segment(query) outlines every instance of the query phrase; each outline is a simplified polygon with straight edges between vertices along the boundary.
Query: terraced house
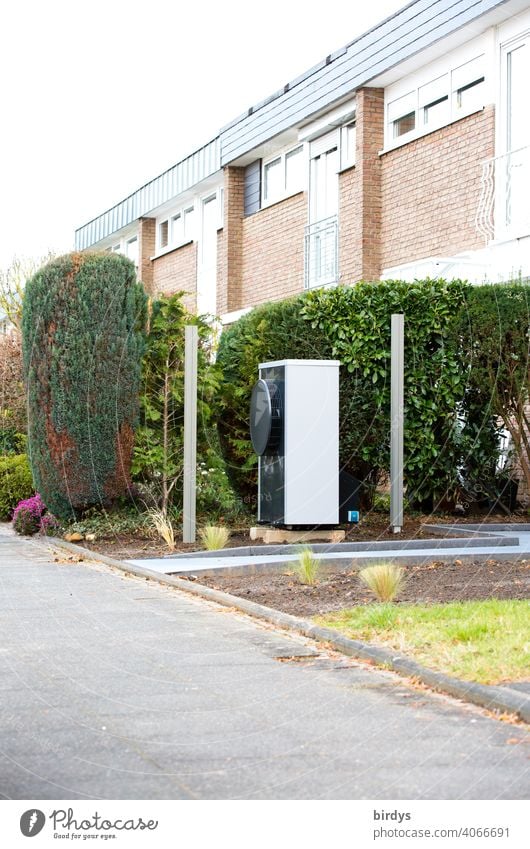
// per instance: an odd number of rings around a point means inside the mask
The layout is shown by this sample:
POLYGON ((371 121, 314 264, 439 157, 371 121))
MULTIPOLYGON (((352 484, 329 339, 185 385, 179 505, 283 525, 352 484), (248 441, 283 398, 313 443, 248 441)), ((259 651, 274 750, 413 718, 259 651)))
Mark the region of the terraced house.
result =
POLYGON ((416 0, 221 128, 219 135, 115 206, 76 230, 76 248, 121 251, 132 258, 146 287, 155 293, 186 289, 189 308, 218 315, 225 324, 256 304, 292 295, 308 288, 367 279, 443 276, 492 281, 530 273, 530 122, 526 90, 530 77, 530 4, 521 0, 416 0))

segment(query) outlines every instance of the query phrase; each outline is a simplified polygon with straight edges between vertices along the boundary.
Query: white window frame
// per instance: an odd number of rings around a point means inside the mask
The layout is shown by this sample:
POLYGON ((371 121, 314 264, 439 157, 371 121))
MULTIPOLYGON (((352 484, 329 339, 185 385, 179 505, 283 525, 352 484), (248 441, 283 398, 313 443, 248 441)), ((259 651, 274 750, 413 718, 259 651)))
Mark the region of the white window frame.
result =
POLYGON ((166 218, 157 224, 157 241, 161 250, 165 250, 169 245, 169 219, 166 218), (163 238, 162 234, 164 231, 165 237, 165 243, 163 243, 163 238))
POLYGON ((440 59, 388 86, 385 91, 385 137, 383 153, 401 146, 481 110, 486 104, 494 102, 493 89, 493 42, 491 34, 486 34, 473 40, 440 59), (479 78, 483 78, 475 99, 465 107, 458 107, 458 92, 468 90, 479 78), (413 111, 415 115, 415 127, 399 136, 393 136, 396 122, 413 111), (438 115, 433 114, 431 122, 425 120, 425 109, 442 102, 446 103, 446 108, 439 111, 438 115), (398 115, 398 105, 401 99, 408 108, 398 115), (429 88, 432 92, 433 99, 429 100, 429 88))
POLYGON ((354 119, 340 127, 340 149, 339 172, 354 166, 356 163, 356 120, 354 119), (353 136, 353 143, 349 140, 353 136))
POLYGON ((510 116, 509 112, 510 108, 508 101, 508 87, 509 83, 508 72, 508 58, 509 54, 526 44, 530 44, 530 27, 500 44, 500 56, 499 101, 498 112, 496 143, 497 150, 501 155, 510 152, 512 147, 508 139, 508 131, 510 116))
POLYGON ((306 190, 308 178, 308 146, 301 142, 287 149, 278 151, 273 155, 262 161, 261 179, 262 183, 262 198, 261 209, 266 208, 306 190), (287 189, 287 162, 289 157, 299 149, 302 158, 303 172, 303 176, 298 187, 287 189), (279 192, 272 197, 267 198, 266 193, 266 180, 267 168, 278 159, 281 173, 281 187, 279 192))
POLYGON ((196 240, 196 223, 195 219, 196 209, 196 201, 194 199, 158 219, 156 227, 156 256, 179 248, 196 240), (181 218, 183 225, 183 231, 182 236, 179 240, 174 237, 175 225, 175 219, 181 218), (162 234, 164 226, 167 226, 167 242, 164 246, 162 243, 162 234), (186 220, 192 212, 194 219, 192 224, 187 227, 186 220))
MULTIPOLYGON (((530 131, 527 145, 515 144, 509 137, 510 113, 511 106, 508 95, 509 87, 509 55, 525 45, 530 51, 530 14, 529 12, 516 28, 514 22, 509 22, 499 34, 499 63, 498 96, 496 128, 496 150, 498 157, 499 173, 495 172, 495 200, 494 213, 495 229, 493 242, 500 243, 517 239, 526 239, 529 234, 527 220, 516 215, 508 220, 507 213, 508 183, 507 174, 511 171, 514 175, 520 170, 519 184, 527 182, 528 168, 528 154, 527 150, 530 145, 530 131)), ((519 185, 515 185, 518 194, 519 185)))

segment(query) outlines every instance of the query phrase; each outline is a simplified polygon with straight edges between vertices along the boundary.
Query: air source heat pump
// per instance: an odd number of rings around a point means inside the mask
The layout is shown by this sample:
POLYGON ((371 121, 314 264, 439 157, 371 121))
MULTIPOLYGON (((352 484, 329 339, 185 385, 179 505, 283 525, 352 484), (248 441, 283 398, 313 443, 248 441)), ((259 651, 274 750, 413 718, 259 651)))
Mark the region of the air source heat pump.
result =
POLYGON ((337 525, 339 518, 339 362, 327 360, 285 360, 259 364, 259 378, 252 391, 250 425, 252 444, 259 458, 258 523, 282 526, 309 527, 337 525))

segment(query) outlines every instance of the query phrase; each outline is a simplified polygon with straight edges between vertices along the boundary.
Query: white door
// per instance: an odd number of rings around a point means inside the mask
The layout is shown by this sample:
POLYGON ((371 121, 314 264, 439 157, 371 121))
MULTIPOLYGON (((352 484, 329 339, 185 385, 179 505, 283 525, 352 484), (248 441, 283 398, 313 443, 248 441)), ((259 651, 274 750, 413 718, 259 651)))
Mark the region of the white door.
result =
POLYGON ((310 171, 310 223, 307 237, 306 258, 308 265, 306 272, 307 285, 312 286, 324 285, 336 281, 338 273, 338 224, 339 190, 338 174, 339 166, 339 153, 336 139, 331 139, 325 149, 311 156, 310 171))
POLYGON ((216 194, 201 201, 201 226, 199 243, 197 285, 197 314, 209 314, 215 316, 217 311, 216 297, 217 291, 217 241, 218 211, 216 194))

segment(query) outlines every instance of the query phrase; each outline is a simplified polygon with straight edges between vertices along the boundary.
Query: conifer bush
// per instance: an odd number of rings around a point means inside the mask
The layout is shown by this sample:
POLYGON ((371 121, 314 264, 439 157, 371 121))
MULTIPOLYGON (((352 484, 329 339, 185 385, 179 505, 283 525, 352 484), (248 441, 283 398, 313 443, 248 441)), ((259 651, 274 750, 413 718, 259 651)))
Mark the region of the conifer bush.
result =
POLYGON ((71 519, 89 507, 109 503, 128 492, 134 435, 138 417, 139 390, 146 298, 131 261, 121 255, 106 253, 74 253, 57 258, 38 271, 26 285, 22 321, 24 370, 28 395, 28 448, 35 486, 51 512, 60 518, 71 519))

